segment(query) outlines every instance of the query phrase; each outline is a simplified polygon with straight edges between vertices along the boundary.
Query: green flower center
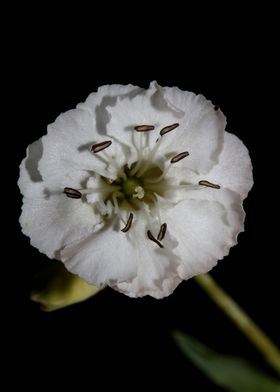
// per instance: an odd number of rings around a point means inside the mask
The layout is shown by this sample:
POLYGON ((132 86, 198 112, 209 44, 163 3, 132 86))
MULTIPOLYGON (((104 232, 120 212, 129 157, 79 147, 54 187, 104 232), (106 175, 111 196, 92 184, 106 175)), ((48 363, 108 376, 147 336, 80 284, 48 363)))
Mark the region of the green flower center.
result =
POLYGON ((167 187, 166 180, 162 178, 163 171, 157 166, 152 166, 145 161, 137 171, 137 163, 134 163, 129 169, 127 165, 122 168, 116 180, 112 181, 103 177, 102 179, 103 183, 106 182, 107 186, 104 201, 106 202, 110 200, 114 204, 118 203, 119 207, 132 210, 139 210, 141 202, 152 205, 156 202, 155 193, 163 196, 167 187), (140 169, 144 166, 145 170, 141 173, 140 169))
POLYGON ((141 180, 134 176, 135 177, 129 177, 120 184, 121 188, 121 192, 128 198, 133 197, 133 196, 136 192, 136 189, 141 186, 143 185, 141 180))

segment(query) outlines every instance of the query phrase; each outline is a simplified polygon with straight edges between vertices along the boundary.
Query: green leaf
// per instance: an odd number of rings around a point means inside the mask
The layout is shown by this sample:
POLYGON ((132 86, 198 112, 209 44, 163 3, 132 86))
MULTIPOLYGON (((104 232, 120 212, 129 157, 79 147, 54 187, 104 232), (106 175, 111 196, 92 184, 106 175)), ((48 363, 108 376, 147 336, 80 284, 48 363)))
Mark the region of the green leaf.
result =
POLYGON ((280 392, 280 382, 264 373, 248 362, 240 358, 221 354, 214 351, 193 338, 176 330, 173 335, 173 336, 177 344, 189 360, 193 363, 216 384, 224 388, 229 391, 236 392, 280 392))

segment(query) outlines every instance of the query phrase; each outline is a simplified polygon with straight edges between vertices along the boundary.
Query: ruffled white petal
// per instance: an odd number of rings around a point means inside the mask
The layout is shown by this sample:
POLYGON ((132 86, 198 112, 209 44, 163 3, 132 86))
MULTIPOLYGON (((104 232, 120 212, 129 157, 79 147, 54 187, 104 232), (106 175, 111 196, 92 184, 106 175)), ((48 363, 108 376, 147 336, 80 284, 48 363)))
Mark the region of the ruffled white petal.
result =
MULTIPOLYGON (((119 97, 114 105, 106 107, 110 120, 107 125, 106 130, 108 135, 120 141, 127 147, 133 147, 132 155, 128 158, 130 164, 140 159, 145 159, 148 155, 148 151, 155 146, 156 141, 159 137, 160 130, 164 127, 178 122, 181 117, 176 111, 168 107, 164 101, 160 86, 155 83, 151 83, 150 88, 133 97, 127 97, 125 98, 119 97), (154 130, 150 132, 135 132, 134 127, 141 125, 150 125, 154 126, 154 130)), ((162 150, 160 154, 164 155, 162 150)))
POLYGON ((122 144, 116 139, 108 138, 106 131, 107 118, 108 114, 106 110, 108 105, 114 105, 117 98, 121 97, 134 96, 140 90, 138 87, 130 85, 126 86, 116 85, 100 87, 97 93, 91 94, 85 102, 78 105, 76 109, 67 111, 59 116, 54 123, 48 126, 48 134, 42 138, 43 146, 42 157, 39 163, 39 169, 45 181, 49 179, 52 184, 60 185, 64 176, 71 172, 83 170, 92 171, 104 176, 112 178, 116 178, 119 168, 127 162, 126 158, 130 153, 130 149, 122 144), (105 141, 103 140, 110 140, 114 142, 106 151, 96 154, 90 153, 90 147, 94 144, 105 141))
POLYGON ((122 85, 114 84, 112 85, 106 85, 100 86, 96 92, 92 93, 87 97, 86 101, 78 104, 76 108, 89 111, 96 119, 96 128, 99 133, 105 133, 104 124, 107 121, 106 116, 106 112, 105 110, 107 106, 111 106, 115 105, 117 97, 132 97, 136 95, 143 90, 137 86, 131 85, 122 85))
POLYGON ((215 266, 219 260, 228 254, 230 247, 236 244, 238 233, 243 231, 244 212, 240 203, 240 198, 232 192, 224 190, 224 194, 220 196, 220 201, 214 201, 213 196, 209 195, 207 200, 204 194, 205 200, 188 199, 181 202, 171 208, 162 209, 163 218, 166 222, 170 235, 175 237, 178 242, 178 246, 174 249, 174 253, 180 258, 181 262, 178 272, 180 279, 188 279, 195 275, 207 272, 215 266))
POLYGON ((108 227, 79 242, 66 247, 61 253, 62 259, 69 270, 79 275, 90 283, 96 285, 106 284, 131 297, 140 297, 146 295, 161 298, 170 294, 175 289, 182 279, 188 279, 197 274, 208 272, 218 261, 228 254, 229 250, 237 241, 237 234, 243 230, 244 213, 238 195, 228 190, 216 190, 207 188, 199 192, 201 200, 187 199, 170 208, 165 202, 161 209, 162 219, 168 223, 168 233, 163 241, 165 248, 161 249, 147 238, 146 232, 149 228, 156 236, 160 226, 158 221, 139 216, 138 221, 126 235, 120 232, 120 226, 108 225, 108 227), (110 246, 105 245, 110 242, 110 246))
POLYGON ((94 171, 102 175, 109 176, 116 176, 116 168, 108 162, 102 151, 100 154, 94 154, 90 151, 90 147, 94 144, 104 141, 104 137, 102 138, 98 135, 93 124, 93 119, 89 112, 78 109, 74 109, 60 115, 53 124, 48 126, 48 134, 42 138, 43 148, 43 154, 39 164, 39 169, 44 180, 49 180, 52 184, 59 185, 64 176, 70 172, 85 171, 94 171))
POLYGON ((43 180, 38 168, 38 163, 41 158, 42 154, 42 143, 41 138, 30 145, 28 147, 26 152, 26 156, 21 163, 20 168, 20 174, 18 182, 18 185, 21 191, 22 195, 32 197, 41 196, 42 184, 43 180))
POLYGON ((176 130, 166 135, 163 139, 164 148, 178 153, 182 151, 188 151, 190 154, 188 158, 181 163, 190 169, 200 173, 207 173, 218 161, 219 156, 222 149, 224 132, 226 124, 226 118, 220 110, 215 110, 214 105, 202 95, 196 95, 191 92, 181 90, 176 87, 172 88, 164 87, 164 98, 168 103, 171 108, 179 110, 185 114, 183 116, 179 122, 180 126, 176 130))
MULTIPOLYGON (((133 221, 133 226, 128 233, 122 233, 120 224, 117 220, 108 225, 98 232, 83 240, 66 247, 61 253, 62 260, 67 268, 72 272, 79 275, 89 283, 98 286, 105 284, 110 286, 132 297, 141 297, 147 295, 159 298, 169 295, 181 281, 177 274, 178 261, 176 257, 168 247, 163 249, 159 248, 156 244, 149 240, 146 233, 149 228, 154 230, 155 235, 160 226, 152 221, 148 223, 146 218, 141 213, 133 221)), ((170 247, 175 246, 170 240, 170 247)))
POLYGON ((178 276, 178 272, 175 270, 171 272, 163 277, 159 281, 151 282, 151 286, 148 286, 142 276, 140 275, 136 277, 129 282, 122 282, 117 284, 111 285, 112 288, 130 297, 135 298, 142 297, 148 295, 154 298, 159 299, 163 298, 170 295, 183 280, 178 276))
POLYGON ((42 176, 38 168, 38 164, 42 156, 42 145, 41 138, 28 147, 27 152, 27 156, 22 162, 20 166, 20 177, 18 183, 21 191, 24 196, 20 223, 24 234, 30 237, 32 245, 51 258, 59 258, 59 250, 73 241, 81 238, 96 230, 101 220, 99 214, 96 214, 91 206, 79 200, 68 199, 62 192, 68 180, 73 186, 77 186, 84 178, 84 173, 74 172, 69 172, 64 179, 66 182, 56 189, 53 184, 43 181, 42 176))
POLYGON ((43 183, 30 183, 26 194, 27 196, 23 200, 22 212, 20 218, 23 233, 29 237, 32 245, 51 258, 60 258, 59 251, 67 245, 95 231, 101 222, 99 214, 95 214, 92 206, 79 200, 69 199, 63 194, 55 194, 49 195, 43 183))
POLYGON ((253 184, 252 165, 248 151, 246 147, 241 140, 234 135, 227 132, 225 133, 223 149, 219 159, 219 163, 215 166, 212 169, 207 175, 207 179, 213 183, 217 183, 240 194, 242 199, 246 198, 247 195, 253 184))

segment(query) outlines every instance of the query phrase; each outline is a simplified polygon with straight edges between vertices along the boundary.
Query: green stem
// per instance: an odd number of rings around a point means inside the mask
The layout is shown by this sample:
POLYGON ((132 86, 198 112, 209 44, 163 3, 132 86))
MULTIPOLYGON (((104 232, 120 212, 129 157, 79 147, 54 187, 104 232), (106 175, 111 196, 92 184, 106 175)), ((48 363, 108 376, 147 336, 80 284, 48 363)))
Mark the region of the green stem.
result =
POLYGON ((270 339, 255 323, 235 301, 221 288, 209 274, 205 274, 203 275, 199 275, 194 278, 197 283, 204 289, 209 296, 237 326, 244 334, 256 347, 262 354, 270 365, 280 375, 280 351, 270 339))

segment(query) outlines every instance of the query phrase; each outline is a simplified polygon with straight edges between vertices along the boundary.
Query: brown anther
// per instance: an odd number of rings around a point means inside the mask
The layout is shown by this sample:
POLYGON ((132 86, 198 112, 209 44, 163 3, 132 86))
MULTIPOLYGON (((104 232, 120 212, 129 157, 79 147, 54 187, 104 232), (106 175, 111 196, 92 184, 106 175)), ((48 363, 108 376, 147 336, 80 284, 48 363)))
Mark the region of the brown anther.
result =
POLYGON ((140 126, 135 126, 134 129, 138 132, 145 132, 154 130, 155 127, 152 125, 138 125, 140 126))
POLYGON ((156 243, 160 248, 164 248, 164 247, 153 235, 149 229, 147 232, 147 234, 148 238, 152 241, 156 243))
POLYGON ((162 241, 164 239, 166 232, 167 228, 167 224, 165 223, 163 223, 160 228, 160 230, 158 234, 157 239, 158 241, 162 241))
POLYGON ((124 228, 120 230, 123 232, 127 232, 130 228, 132 223, 133 218, 133 215, 134 214, 130 213, 126 224, 124 228))
POLYGON ((65 187, 64 189, 64 193, 65 193, 67 197, 75 199, 80 199, 82 196, 81 192, 78 191, 78 190, 71 188, 65 187))
POLYGON ((160 135, 162 136, 178 127, 179 125, 179 123, 174 123, 174 124, 167 126, 162 129, 161 128, 160 135))
POLYGON ((173 157, 170 162, 173 163, 175 163, 183 159, 189 155, 189 152, 185 151, 185 152, 180 153, 173 157))
POLYGON ((91 150, 93 153, 97 153, 109 147, 112 143, 112 141, 106 141, 92 145, 91 150))
POLYGON ((197 184, 204 186, 213 188, 218 189, 222 188, 220 186, 220 185, 212 183, 206 180, 202 180, 197 184))

